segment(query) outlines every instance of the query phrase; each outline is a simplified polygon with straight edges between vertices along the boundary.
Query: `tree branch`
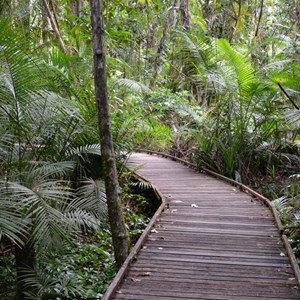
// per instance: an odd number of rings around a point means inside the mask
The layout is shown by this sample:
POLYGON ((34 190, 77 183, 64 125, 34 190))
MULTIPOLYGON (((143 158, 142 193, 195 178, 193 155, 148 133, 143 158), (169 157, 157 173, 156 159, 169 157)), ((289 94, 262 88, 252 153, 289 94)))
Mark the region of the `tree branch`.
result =
POLYGON ((261 20, 263 11, 264 0, 261 0, 261 4, 259 17, 257 27, 255 33, 255 37, 257 37, 258 33, 261 20))
POLYGON ((299 108, 292 98, 288 95, 288 94, 284 89, 280 83, 279 82, 277 83, 279 87, 281 90, 289 100, 296 109, 299 110, 299 108))

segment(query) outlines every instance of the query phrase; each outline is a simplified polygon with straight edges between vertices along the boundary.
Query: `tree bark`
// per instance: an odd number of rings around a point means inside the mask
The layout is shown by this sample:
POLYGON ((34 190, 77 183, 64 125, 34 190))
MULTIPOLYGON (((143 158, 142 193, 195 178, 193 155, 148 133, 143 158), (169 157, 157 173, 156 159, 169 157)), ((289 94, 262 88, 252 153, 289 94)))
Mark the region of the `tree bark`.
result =
POLYGON ((93 50, 94 72, 94 76, 96 100, 99 128, 99 132, 101 147, 101 152, 104 171, 106 193, 110 226, 111 228, 114 251, 116 262, 119 266, 124 262, 128 254, 129 242, 128 234, 126 229, 121 205, 119 187, 112 139, 107 92, 107 83, 105 59, 104 38, 103 9, 103 5, 102 0, 90 0, 92 29, 93 50))
POLYGON ((35 259, 34 250, 31 245, 27 242, 22 248, 19 248, 16 244, 15 249, 16 271, 17 277, 17 289, 14 300, 21 300, 25 299, 25 295, 26 289, 23 284, 22 281, 22 276, 27 273, 23 272, 35 270, 34 269, 35 259))
POLYGON ((180 8, 182 20, 183 29, 187 31, 191 28, 191 17, 190 13, 189 0, 181 0, 180 3, 180 8))
POLYGON ((55 35, 57 38, 59 42, 60 46, 64 52, 67 52, 67 49, 63 40, 61 34, 59 30, 58 25, 56 22, 55 17, 52 16, 50 8, 48 4, 47 0, 43 0, 43 5, 44 7, 51 24, 52 27, 54 31, 55 35))
POLYGON ((260 25, 263 12, 264 0, 261 0, 260 11, 258 19, 258 21, 255 33, 255 37, 257 37, 259 32, 260 25))
POLYGON ((83 0, 76 0, 78 1, 74 1, 69 4, 71 10, 73 14, 77 16, 78 17, 82 17, 83 13, 83 7, 84 5, 83 0))
POLYGON ((158 74, 160 66, 160 60, 163 53, 164 48, 168 33, 172 23, 172 16, 177 0, 174 0, 174 1, 171 8, 169 8, 166 19, 166 22, 161 39, 158 47, 156 56, 154 62, 154 68, 153 77, 150 83, 150 88, 154 88, 155 87, 158 74))

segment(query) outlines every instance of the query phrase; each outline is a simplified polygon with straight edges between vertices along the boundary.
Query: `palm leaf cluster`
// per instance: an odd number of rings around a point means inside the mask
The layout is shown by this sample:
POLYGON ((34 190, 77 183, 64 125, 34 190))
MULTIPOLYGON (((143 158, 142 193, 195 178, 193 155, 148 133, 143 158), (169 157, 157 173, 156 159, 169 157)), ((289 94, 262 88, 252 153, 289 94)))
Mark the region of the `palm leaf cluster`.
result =
POLYGON ((252 173, 259 169, 266 173, 275 162, 282 166, 292 157, 289 153, 284 152, 280 154, 276 151, 284 149, 287 141, 291 144, 295 143, 298 129, 288 124, 288 118, 283 117, 288 115, 297 119, 298 110, 288 111, 274 105, 274 99, 283 97, 277 84, 281 82, 289 97, 297 101, 297 74, 297 62, 277 62, 256 70, 251 60, 251 56, 246 49, 232 47, 227 40, 210 38, 206 35, 195 30, 195 32, 185 33, 177 33, 180 43, 176 44, 176 63, 175 67, 180 77, 180 82, 184 82, 186 88, 190 89, 192 95, 198 103, 190 112, 190 118, 197 121, 185 129, 193 133, 198 144, 197 156, 200 163, 226 175, 246 182, 252 177, 252 173), (280 132, 286 133, 286 139, 273 139, 280 132), (195 119, 195 111, 198 116, 195 119))
MULTIPOLYGON (((100 155, 99 144, 86 145, 85 135, 90 137, 98 135, 86 120, 80 103, 67 96, 67 92, 61 89, 65 79, 53 68, 40 59, 28 54, 26 48, 27 43, 22 43, 22 38, 14 33, 10 22, 2 19, 0 25, 2 31, 0 38, 0 172, 0 242, 16 247, 21 250, 29 247, 36 258, 38 253, 64 246, 68 242, 74 241, 83 231, 99 228, 106 220, 106 204, 103 182, 84 178, 80 182, 80 174, 85 176, 86 172, 77 172, 79 162, 84 170, 84 161, 88 155, 100 155), (72 182, 76 179, 77 183, 72 182)), ((30 282, 28 275, 25 280, 17 279, 22 282, 30 282)))

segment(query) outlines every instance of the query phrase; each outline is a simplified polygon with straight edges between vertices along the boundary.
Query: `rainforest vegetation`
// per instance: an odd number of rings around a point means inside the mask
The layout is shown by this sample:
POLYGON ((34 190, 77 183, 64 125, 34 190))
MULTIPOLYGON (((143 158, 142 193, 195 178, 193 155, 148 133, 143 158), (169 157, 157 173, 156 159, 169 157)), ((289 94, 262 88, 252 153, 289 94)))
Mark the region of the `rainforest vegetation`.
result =
MULTIPOLYGON (((273 200, 280 214, 295 253, 300 257, 300 44, 300 5, 298 0, 103 0, 103 7, 108 95, 113 140, 119 180, 121 188, 122 208, 132 245, 145 226, 155 207, 145 192, 146 185, 135 182, 132 172, 125 167, 126 155, 138 149, 149 149, 165 152, 190 161, 248 185, 273 200)), ((93 47, 90 2, 83 0, 1 0, 0 5, 0 266, 0 299, 100 299, 116 272, 106 202, 95 99, 93 69, 93 47)))

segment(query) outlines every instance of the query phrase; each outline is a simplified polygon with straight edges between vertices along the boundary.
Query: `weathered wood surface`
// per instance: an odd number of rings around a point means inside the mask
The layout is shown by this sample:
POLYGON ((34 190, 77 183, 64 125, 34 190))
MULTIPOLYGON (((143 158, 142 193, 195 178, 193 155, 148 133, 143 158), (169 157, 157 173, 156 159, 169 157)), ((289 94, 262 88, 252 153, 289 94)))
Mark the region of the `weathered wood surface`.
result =
POLYGON ((282 299, 300 299, 299 286, 273 215, 269 208, 249 195, 230 185, 219 180, 199 173, 179 163, 161 157, 144 154, 133 154, 130 159, 130 165, 135 166, 141 166, 137 172, 156 186, 165 197, 166 205, 135 258, 129 265, 127 275, 116 288, 115 293, 105 295, 103 299, 133 299, 137 300, 172 299, 225 299, 229 300, 282 299))

